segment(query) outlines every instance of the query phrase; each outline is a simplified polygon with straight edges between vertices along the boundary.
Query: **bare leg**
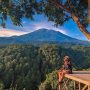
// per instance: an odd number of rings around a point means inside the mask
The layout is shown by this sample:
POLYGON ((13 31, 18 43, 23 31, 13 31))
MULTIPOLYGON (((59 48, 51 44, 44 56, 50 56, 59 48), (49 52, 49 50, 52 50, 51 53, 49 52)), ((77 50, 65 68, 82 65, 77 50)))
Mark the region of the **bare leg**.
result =
POLYGON ((63 82, 62 81, 64 77, 65 73, 63 70, 61 73, 60 71, 59 78, 59 82, 63 82))

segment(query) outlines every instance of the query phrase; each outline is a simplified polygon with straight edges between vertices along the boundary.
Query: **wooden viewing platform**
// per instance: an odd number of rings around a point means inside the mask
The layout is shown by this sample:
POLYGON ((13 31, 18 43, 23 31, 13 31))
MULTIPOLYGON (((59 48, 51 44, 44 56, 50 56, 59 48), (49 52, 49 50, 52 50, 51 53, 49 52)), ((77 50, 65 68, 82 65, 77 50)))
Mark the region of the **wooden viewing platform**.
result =
MULTIPOLYGON (((73 86, 72 90, 90 90, 90 71, 73 71, 73 73, 71 74, 66 74, 64 78, 66 79, 63 79, 63 83, 59 83, 59 90, 69 90, 68 87, 70 79, 72 82, 73 80, 73 86), (77 82, 78 86, 76 84, 77 82)), ((58 72, 58 77, 60 78, 60 74, 59 73, 61 72, 58 72)), ((59 79, 59 80, 60 80, 61 79, 59 79)))

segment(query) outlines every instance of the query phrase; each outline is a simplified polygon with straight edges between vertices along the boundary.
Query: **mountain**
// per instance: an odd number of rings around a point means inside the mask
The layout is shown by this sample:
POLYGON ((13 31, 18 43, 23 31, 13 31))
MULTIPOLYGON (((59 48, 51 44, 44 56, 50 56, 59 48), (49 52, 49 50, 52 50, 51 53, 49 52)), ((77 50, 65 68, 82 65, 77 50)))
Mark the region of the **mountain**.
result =
POLYGON ((69 37, 69 36, 63 34, 58 31, 51 30, 45 29, 41 29, 37 30, 28 34, 25 34, 20 36, 6 37, 0 37, 0 44, 22 44, 37 43, 49 42, 60 43, 66 43, 77 44, 90 45, 90 43, 88 41, 84 41, 69 37))

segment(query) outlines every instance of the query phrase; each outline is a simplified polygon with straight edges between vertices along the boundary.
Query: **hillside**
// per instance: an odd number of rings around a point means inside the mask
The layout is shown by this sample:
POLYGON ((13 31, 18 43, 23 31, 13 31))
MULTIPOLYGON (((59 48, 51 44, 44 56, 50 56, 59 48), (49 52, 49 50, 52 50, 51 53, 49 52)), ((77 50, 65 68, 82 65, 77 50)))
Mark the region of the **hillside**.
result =
MULTIPOLYGON (((9 90, 13 90, 14 87, 14 90, 23 90, 25 87, 25 90, 39 90, 39 86, 45 79, 46 81, 46 75, 47 75, 55 70, 57 70, 61 68, 63 62, 63 58, 65 55, 69 55, 71 58, 72 63, 73 67, 73 69, 78 69, 78 70, 83 68, 84 69, 90 68, 90 47, 77 47, 67 48, 67 49, 57 45, 44 45, 39 47, 35 46, 27 45, 11 45, 7 46, 1 46, 0 49, 0 90, 4 90, 8 89, 9 90)), ((52 77, 51 76, 52 80, 56 78, 57 78, 55 73, 54 72, 55 77, 53 79, 53 75, 52 77)), ((56 81, 55 83, 57 84, 56 81)), ((53 89, 56 90, 58 89, 53 89)), ((50 74, 52 75, 54 74, 50 74)), ((41 88, 40 90, 42 90, 41 88)), ((45 90, 47 90, 46 88, 45 90)), ((47 78, 48 80, 48 77, 47 78)))

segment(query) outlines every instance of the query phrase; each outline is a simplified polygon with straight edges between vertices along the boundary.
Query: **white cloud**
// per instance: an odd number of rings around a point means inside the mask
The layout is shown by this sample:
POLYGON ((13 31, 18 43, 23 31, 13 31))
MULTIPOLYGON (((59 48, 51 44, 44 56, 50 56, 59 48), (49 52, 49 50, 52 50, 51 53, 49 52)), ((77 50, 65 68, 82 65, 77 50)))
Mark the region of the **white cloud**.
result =
POLYGON ((21 23, 25 24, 28 22, 24 21, 21 23))
POLYGON ((4 37, 17 36, 22 35, 27 33, 28 32, 18 31, 9 29, 1 28, 0 29, 0 37, 4 37))

